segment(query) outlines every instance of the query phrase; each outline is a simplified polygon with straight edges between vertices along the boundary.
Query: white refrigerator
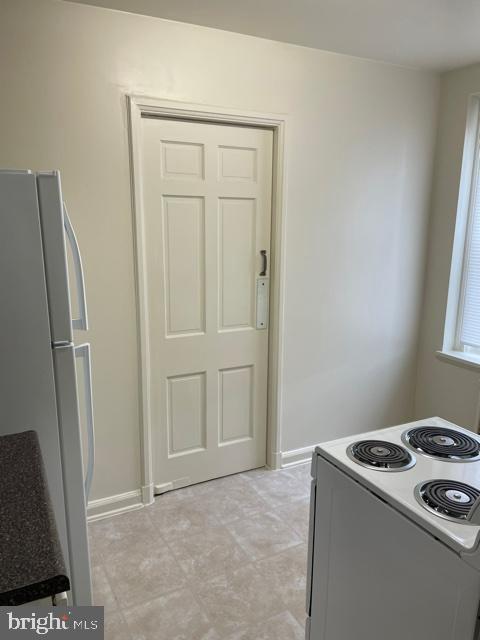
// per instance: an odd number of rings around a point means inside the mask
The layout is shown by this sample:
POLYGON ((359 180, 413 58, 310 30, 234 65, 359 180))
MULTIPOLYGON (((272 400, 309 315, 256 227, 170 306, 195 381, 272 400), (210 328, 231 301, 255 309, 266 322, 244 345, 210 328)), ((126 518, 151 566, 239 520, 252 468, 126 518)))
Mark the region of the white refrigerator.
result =
POLYGON ((86 330, 88 326, 81 258, 62 198, 59 172, 0 171, 0 435, 33 429, 38 433, 60 539, 71 584, 70 603, 77 605, 91 605, 91 587, 86 516, 86 500, 92 479, 94 460, 94 444, 90 354, 89 344, 74 345, 73 329, 86 330), (79 317, 72 318, 67 255, 67 242, 70 247, 71 280, 76 283, 71 289, 76 292, 75 310, 79 317), (86 406, 79 410, 79 396, 86 406), (77 381, 76 366, 82 374, 77 381), (83 391, 79 395, 77 382, 83 391))

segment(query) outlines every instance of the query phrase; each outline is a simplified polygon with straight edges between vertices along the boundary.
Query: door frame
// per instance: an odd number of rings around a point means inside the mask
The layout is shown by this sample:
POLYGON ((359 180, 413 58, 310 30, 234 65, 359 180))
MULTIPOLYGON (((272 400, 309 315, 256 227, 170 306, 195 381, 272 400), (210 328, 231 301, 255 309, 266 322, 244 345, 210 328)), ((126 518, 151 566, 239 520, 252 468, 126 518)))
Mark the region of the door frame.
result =
POLYGON ((267 430, 266 464, 270 469, 281 468, 282 385, 284 346, 284 322, 285 262, 284 256, 286 221, 286 162, 285 143, 287 123, 287 116, 280 114, 267 114, 200 104, 189 103, 127 94, 127 103, 134 243, 138 333, 139 365, 141 478, 141 495, 144 506, 154 502, 153 456, 152 445, 152 423, 150 389, 151 366, 149 346, 145 222, 141 183, 142 168, 141 161, 141 117, 147 115, 182 120, 256 127, 273 130, 273 156, 270 291, 268 367, 267 430))

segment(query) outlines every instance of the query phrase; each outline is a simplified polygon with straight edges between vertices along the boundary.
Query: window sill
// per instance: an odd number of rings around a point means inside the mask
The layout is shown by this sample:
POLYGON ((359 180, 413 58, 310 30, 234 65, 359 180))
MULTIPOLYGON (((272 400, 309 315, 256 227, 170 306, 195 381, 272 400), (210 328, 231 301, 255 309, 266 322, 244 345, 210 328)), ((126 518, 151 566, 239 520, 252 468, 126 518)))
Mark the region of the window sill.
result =
POLYGON ((455 365, 464 367, 476 370, 480 370, 480 357, 473 354, 465 353, 460 351, 450 350, 442 350, 436 352, 436 356, 440 359, 455 365))

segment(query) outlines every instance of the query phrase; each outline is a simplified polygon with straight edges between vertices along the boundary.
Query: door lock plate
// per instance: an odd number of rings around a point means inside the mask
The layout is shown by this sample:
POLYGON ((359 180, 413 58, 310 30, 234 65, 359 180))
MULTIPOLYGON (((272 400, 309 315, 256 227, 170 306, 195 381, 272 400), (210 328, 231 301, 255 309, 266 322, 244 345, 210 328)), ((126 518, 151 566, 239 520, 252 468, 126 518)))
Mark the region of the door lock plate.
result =
POLYGON ((256 329, 268 329, 269 304, 269 277, 258 277, 256 283, 256 329))

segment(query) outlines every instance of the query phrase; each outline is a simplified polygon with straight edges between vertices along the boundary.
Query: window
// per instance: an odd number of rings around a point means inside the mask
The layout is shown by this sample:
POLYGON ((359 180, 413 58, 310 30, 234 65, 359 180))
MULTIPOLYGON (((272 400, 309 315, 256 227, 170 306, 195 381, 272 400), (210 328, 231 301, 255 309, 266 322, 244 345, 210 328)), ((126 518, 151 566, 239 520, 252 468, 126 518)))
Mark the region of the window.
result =
POLYGON ((451 272, 443 350, 444 354, 457 357, 461 359, 480 363, 480 96, 472 96, 468 113, 459 194, 457 217, 451 272))

